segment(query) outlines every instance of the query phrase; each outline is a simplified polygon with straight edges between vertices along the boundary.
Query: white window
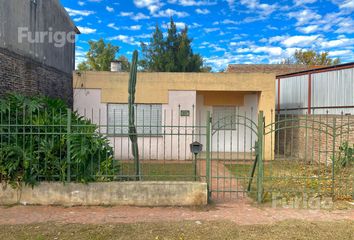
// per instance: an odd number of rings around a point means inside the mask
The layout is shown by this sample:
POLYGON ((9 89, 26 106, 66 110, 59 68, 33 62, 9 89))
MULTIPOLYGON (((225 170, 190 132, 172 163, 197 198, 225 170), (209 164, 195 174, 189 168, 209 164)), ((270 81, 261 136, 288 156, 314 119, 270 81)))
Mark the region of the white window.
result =
POLYGON ((236 120, 237 122, 236 115, 236 107, 232 106, 213 106, 213 114, 212 118, 213 120, 213 129, 216 130, 236 130, 236 120))
MULTIPOLYGON (((137 128, 137 133, 147 135, 158 135, 162 133, 162 105, 156 104, 135 104, 135 125, 137 128)), ((125 135, 129 133, 128 126, 129 128, 129 121, 128 104, 108 104, 108 134, 117 135, 125 135)))

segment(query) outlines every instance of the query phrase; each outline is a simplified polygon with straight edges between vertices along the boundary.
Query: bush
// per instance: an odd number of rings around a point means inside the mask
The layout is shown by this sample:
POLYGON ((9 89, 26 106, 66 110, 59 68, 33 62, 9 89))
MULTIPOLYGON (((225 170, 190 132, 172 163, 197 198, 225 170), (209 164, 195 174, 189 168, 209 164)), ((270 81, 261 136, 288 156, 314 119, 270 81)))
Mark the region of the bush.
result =
POLYGON ((80 116, 75 112, 68 111, 67 107, 63 101, 56 99, 52 99, 45 97, 27 97, 16 94, 12 94, 0 99, 0 182, 10 184, 14 187, 20 187, 22 182, 33 186, 40 181, 66 181, 70 172, 70 179, 77 182, 104 181, 112 180, 118 171, 118 164, 113 157, 113 150, 109 143, 107 138, 101 135, 98 131, 98 127, 86 119, 80 116), (67 134, 69 124, 71 127, 71 134, 67 134), (71 117, 71 122, 68 122, 69 117, 71 117), (68 157, 70 152, 70 160, 68 157))
POLYGON ((352 164, 354 164, 354 145, 349 145, 348 141, 341 144, 341 145, 339 148, 339 152, 337 157, 335 158, 334 163, 337 169, 338 168, 343 168, 348 166, 352 164))

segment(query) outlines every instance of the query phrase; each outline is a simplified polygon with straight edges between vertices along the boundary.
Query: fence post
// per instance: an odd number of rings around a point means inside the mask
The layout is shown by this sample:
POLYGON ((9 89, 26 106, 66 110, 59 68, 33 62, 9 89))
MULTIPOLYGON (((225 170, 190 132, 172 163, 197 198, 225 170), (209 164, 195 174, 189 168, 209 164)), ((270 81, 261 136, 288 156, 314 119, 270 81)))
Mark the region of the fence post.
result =
POLYGON ((66 139, 67 147, 67 182, 71 182, 71 154, 70 147, 71 141, 70 143, 71 137, 71 117, 72 113, 70 108, 68 108, 67 111, 67 141, 66 139))
POLYGON ((210 150, 211 132, 211 118, 210 111, 208 111, 207 114, 207 120, 206 139, 206 176, 208 195, 208 201, 210 200, 211 194, 211 177, 210 166, 211 162, 210 155, 210 150))
POLYGON ((331 179, 332 177, 331 192, 332 198, 334 198, 335 178, 335 166, 336 148, 336 129, 336 118, 334 115, 333 120, 333 130, 332 152, 332 170, 331 179))
POLYGON ((263 162, 263 151, 264 145, 263 141, 264 131, 264 122, 263 111, 260 111, 258 115, 258 153, 257 151, 258 159, 258 165, 257 184, 257 202, 260 203, 262 202, 263 190, 264 173, 263 162))

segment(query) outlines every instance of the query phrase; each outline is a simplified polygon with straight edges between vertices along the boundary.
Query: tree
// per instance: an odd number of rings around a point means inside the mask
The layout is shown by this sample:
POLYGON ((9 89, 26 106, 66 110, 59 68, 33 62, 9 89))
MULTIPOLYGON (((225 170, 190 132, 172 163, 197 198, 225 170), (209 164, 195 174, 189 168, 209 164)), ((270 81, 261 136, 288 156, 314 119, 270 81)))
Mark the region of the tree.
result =
POLYGON ((119 50, 119 46, 114 46, 110 43, 106 44, 103 39, 98 40, 100 41, 89 41, 90 48, 86 55, 87 59, 87 61, 79 64, 78 67, 79 70, 84 70, 105 71, 109 71, 111 62, 114 60, 119 50))
POLYGON ((141 43, 143 58, 140 62, 140 67, 145 71, 172 72, 208 72, 212 68, 203 66, 203 58, 198 54, 194 54, 191 46, 192 40, 188 35, 188 28, 186 27, 180 32, 177 31, 177 27, 172 18, 170 20, 165 39, 163 33, 158 25, 156 26, 149 44, 141 43))
POLYGON ((78 67, 77 67, 79 71, 86 71, 90 70, 90 69, 89 65, 85 62, 80 62, 82 63, 78 64, 78 67))
POLYGON ((329 52, 317 52, 313 50, 309 50, 305 51, 301 50, 296 50, 293 57, 287 59, 282 63, 287 64, 300 64, 312 66, 315 65, 326 65, 324 66, 331 65, 335 65, 340 63, 340 59, 338 58, 333 59, 329 57, 329 52))
POLYGON ((118 59, 118 61, 120 61, 122 65, 122 69, 120 69, 124 72, 129 72, 130 70, 131 65, 127 57, 126 57, 122 55, 122 57, 121 55, 118 59))

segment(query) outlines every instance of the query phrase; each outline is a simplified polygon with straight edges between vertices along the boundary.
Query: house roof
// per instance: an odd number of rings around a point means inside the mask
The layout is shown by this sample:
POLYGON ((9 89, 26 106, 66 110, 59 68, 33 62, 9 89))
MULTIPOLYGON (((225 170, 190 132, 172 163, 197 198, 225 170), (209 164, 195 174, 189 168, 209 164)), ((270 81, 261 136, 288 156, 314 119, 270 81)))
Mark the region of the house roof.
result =
POLYGON ((303 75, 313 73, 325 72, 329 71, 342 70, 340 69, 354 68, 354 62, 349 62, 351 63, 339 64, 340 65, 327 66, 314 69, 309 69, 307 70, 294 72, 285 74, 277 75, 277 78, 282 78, 294 76, 303 75))
POLYGON ((298 64, 230 64, 227 69, 227 72, 236 73, 273 73, 277 75, 290 73, 308 70, 320 67, 322 66, 309 66, 298 64))

